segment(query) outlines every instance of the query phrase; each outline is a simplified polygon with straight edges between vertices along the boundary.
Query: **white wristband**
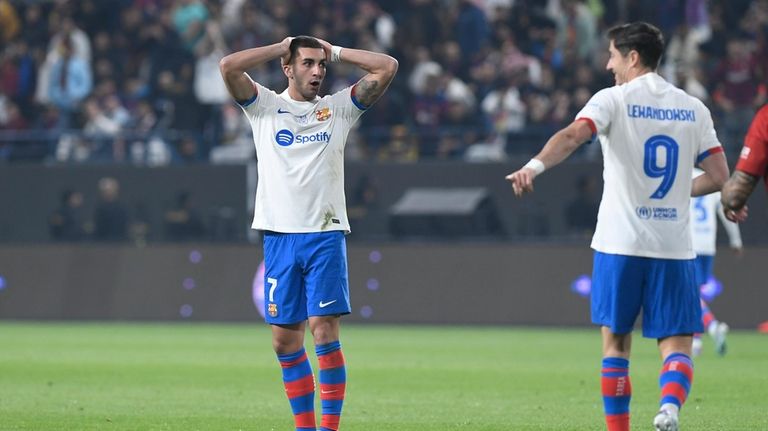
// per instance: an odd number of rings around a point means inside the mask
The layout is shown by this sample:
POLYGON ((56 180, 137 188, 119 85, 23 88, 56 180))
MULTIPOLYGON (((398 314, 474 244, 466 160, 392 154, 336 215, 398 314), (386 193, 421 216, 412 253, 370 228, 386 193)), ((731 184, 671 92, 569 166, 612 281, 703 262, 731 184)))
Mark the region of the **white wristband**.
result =
POLYGON ((342 48, 342 47, 334 45, 331 48, 331 56, 330 60, 333 64, 334 63, 341 61, 340 55, 342 48))
POLYGON ((528 168, 531 169, 538 175, 545 171, 547 169, 546 168, 543 162, 535 158, 532 158, 525 166, 524 164, 524 168, 528 168))

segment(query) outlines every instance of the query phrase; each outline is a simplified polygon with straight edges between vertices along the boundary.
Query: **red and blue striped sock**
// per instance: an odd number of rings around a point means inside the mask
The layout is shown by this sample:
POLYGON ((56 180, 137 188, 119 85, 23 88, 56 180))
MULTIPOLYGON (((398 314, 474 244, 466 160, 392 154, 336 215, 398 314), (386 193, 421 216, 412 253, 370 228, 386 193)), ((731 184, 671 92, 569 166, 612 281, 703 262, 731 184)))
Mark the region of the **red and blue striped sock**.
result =
POLYGON ((320 393, 322 409, 321 425, 318 431, 337 431, 339 427, 340 418, 345 395, 346 383, 346 373, 345 362, 339 341, 335 341, 330 343, 316 346, 316 351, 318 358, 320 370, 319 373, 320 393))
POLYGON ((606 422, 608 431, 630 431, 630 415, 629 411, 631 396, 631 384, 629 374, 629 360, 617 357, 605 357, 602 362, 601 384, 606 422))
POLYGON ((660 375, 659 383, 661 390, 661 399, 660 404, 663 408, 669 405, 674 405, 678 411, 685 402, 688 396, 691 386, 693 378, 693 364, 690 357, 682 353, 672 353, 665 360, 660 375))
POLYGON ((702 320, 703 325, 706 331, 709 327, 713 322, 716 322, 716 318, 709 308, 705 301, 701 300, 702 320))
POLYGON ((289 400, 294 416, 296 431, 316 431, 316 424, 314 410, 314 401, 315 387, 314 376, 304 348, 293 354, 278 355, 278 359, 281 365, 285 390, 289 400))

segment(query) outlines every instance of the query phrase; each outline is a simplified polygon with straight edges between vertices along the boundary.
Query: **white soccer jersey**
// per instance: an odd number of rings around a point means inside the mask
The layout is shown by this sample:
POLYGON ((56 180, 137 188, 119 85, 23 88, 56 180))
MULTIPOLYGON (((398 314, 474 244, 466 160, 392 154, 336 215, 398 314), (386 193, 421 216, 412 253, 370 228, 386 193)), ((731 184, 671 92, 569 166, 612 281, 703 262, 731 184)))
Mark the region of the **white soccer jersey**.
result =
MULTIPOLYGON (((716 246, 717 226, 716 217, 720 219, 728 235, 730 246, 734 248, 742 248, 742 241, 739 228, 737 223, 732 222, 726 218, 722 208, 720 191, 706 195, 692 198, 690 207, 691 215, 691 228, 693 249, 696 255, 713 256, 716 254, 716 246)), ((697 170, 697 175, 703 172, 697 170)))
POLYGON ((670 259, 690 259, 695 256, 691 244, 689 209, 693 166, 708 155, 722 150, 714 129, 709 111, 701 102, 668 83, 656 73, 647 73, 627 83, 602 90, 592 97, 576 118, 589 120, 600 141, 604 160, 604 189, 591 248, 604 253, 670 259))
POLYGON ((351 87, 310 102, 292 100, 286 91, 279 94, 257 83, 257 99, 242 107, 252 127, 258 162, 258 175, 253 224, 254 229, 291 233, 300 233, 339 230, 350 232, 347 216, 344 189, 344 149, 348 132, 364 110, 356 105, 351 96, 351 87))

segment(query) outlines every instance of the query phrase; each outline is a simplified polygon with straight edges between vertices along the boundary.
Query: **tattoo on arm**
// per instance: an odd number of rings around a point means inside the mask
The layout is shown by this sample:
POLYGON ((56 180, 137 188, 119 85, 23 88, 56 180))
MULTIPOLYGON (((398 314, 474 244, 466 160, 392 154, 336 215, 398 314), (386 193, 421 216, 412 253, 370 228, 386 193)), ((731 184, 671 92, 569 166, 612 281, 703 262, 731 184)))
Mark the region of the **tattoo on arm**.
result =
POLYGON ((381 96, 386 88, 377 81, 369 78, 363 77, 356 85, 355 96, 360 103, 366 107, 369 107, 375 103, 381 96))
POLYGON ((745 205, 748 198, 754 189, 758 181, 758 177, 750 175, 736 169, 731 178, 727 181, 722 190, 722 201, 728 207, 726 208, 737 210, 741 208, 745 205))

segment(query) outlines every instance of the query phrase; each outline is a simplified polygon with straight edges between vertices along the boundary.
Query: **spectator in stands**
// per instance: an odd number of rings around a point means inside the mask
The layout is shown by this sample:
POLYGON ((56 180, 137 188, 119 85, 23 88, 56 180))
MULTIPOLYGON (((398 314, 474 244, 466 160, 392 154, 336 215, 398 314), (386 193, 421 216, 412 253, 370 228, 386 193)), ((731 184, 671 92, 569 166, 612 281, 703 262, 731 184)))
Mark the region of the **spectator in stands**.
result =
POLYGON ((524 101, 518 85, 521 78, 521 74, 526 72, 517 72, 508 75, 502 78, 497 88, 488 93, 482 102, 482 110, 492 127, 495 133, 507 142, 512 134, 522 131, 526 124, 526 118, 528 109, 524 101))
POLYGON ((194 52, 197 46, 205 36, 206 28, 206 23, 209 17, 208 11, 204 3, 199 0, 177 0, 174 8, 172 17, 174 29, 180 35, 185 47, 191 52, 194 52))
POLYGON ((0 130, 7 130, 16 131, 28 129, 28 124, 25 118, 22 116, 18 106, 11 100, 7 98, 0 92, 0 130))
POLYGON ((740 34, 728 40, 726 57, 722 60, 715 71, 714 78, 715 87, 713 99, 723 118, 719 132, 726 151, 731 154, 737 153, 743 140, 756 109, 766 102, 766 86, 763 82, 760 67, 758 60, 754 55, 754 44, 747 35, 740 34))
POLYGON ((468 76, 469 67, 487 54, 485 50, 488 44, 490 37, 490 27, 484 11, 477 6, 473 0, 459 0, 458 9, 458 13, 455 24, 455 36, 461 51, 461 55, 464 60, 461 70, 457 72, 461 77, 468 76))
POLYGON ((599 206, 599 184, 596 178, 591 175, 582 175, 576 182, 577 196, 571 201, 567 205, 565 209, 565 218, 568 229, 571 233, 576 234, 585 238, 591 238, 595 228, 599 206))
MULTIPOLYGON (((583 60, 587 60, 592 57, 597 45, 597 26, 596 19, 589 7, 581 0, 563 0, 559 3, 563 6, 556 14, 551 16, 557 23, 557 33, 558 46, 561 46, 567 57, 583 60)), ((549 2, 549 4, 553 4, 557 2, 549 2)))
POLYGON ((165 232, 166 238, 173 241, 194 240, 202 239, 205 235, 206 229, 198 210, 193 204, 190 193, 186 191, 181 191, 176 195, 175 204, 164 213, 165 232))
POLYGON ((419 138, 409 132, 409 128, 402 124, 391 126, 388 136, 388 143, 379 150, 376 154, 376 159, 380 161, 386 161, 405 162, 409 163, 418 161, 420 152, 419 147, 419 138))
POLYGON ((11 2, 7 0, 0 0, 0 41, 4 45, 11 41, 18 33, 21 27, 19 18, 15 8, 11 2))
POLYGON ((51 103, 51 91, 50 86, 53 81, 50 76, 55 65, 60 62, 62 57, 65 53, 83 63, 89 74, 91 73, 91 44, 88 35, 76 25, 73 19, 64 10, 51 13, 50 21, 51 25, 50 30, 55 30, 49 41, 45 59, 38 72, 38 85, 36 91, 36 99, 41 103, 51 103))
POLYGON ((48 220, 49 234, 53 240, 62 241, 80 241, 85 239, 87 235, 87 226, 84 218, 83 207, 84 198, 82 193, 76 190, 68 189, 61 193, 59 207, 49 216, 48 220))
POLYGON ((103 177, 98 182, 99 201, 94 212, 94 239, 104 241, 123 241, 127 239, 129 218, 127 207, 121 202, 119 197, 120 189, 119 181, 112 177, 103 177))
POLYGON ((220 74, 218 64, 220 60, 227 52, 227 48, 219 27, 217 23, 210 21, 206 24, 206 30, 204 38, 198 43, 195 51, 196 57, 193 88, 196 99, 201 106, 201 117, 205 122, 203 130, 207 144, 204 146, 209 149, 219 144, 223 131, 222 105, 231 100, 220 74))
POLYGON ((49 92, 49 98, 52 104, 59 109, 60 115, 59 127, 65 129, 72 126, 74 116, 81 103, 92 90, 92 80, 90 68, 85 60, 74 55, 72 40, 64 37, 60 46, 60 57, 53 65, 50 72, 48 88, 49 92))
MULTIPOLYGON (((371 109, 356 131, 360 151, 352 138, 349 155, 362 154, 374 159, 382 151, 390 127, 403 123, 419 141, 420 158, 437 156, 440 136, 430 124, 446 122, 453 85, 430 84, 438 93, 424 94, 429 81, 447 74, 464 83, 475 100, 475 120, 462 125, 485 134, 488 120, 501 120, 499 108, 490 117, 483 104, 508 76, 526 71, 517 84, 518 117, 524 119, 515 135, 517 145, 507 147, 513 152, 526 150, 546 126, 569 117, 580 104, 573 101, 575 95, 605 87, 604 51, 594 49, 596 33, 616 22, 630 18, 656 21, 671 34, 665 75, 710 105, 725 144, 733 147, 743 136, 748 118, 765 96, 760 85, 763 79, 761 59, 767 54, 768 11, 763 0, 716 2, 693 0, 669 2, 603 2, 588 0, 531 1, 423 0, 386 1, 372 0, 325 2, 294 0, 261 3, 242 0, 138 0, 107 2, 97 0, 24 2, 0 0, 0 36, 1 44, 0 90, 17 105, 21 116, 35 133, 51 129, 58 123, 80 126, 75 120, 87 114, 82 104, 60 114, 50 101, 51 68, 60 60, 61 45, 69 39, 73 56, 82 59, 92 71, 93 95, 103 103, 107 95, 116 94, 130 116, 147 114, 141 101, 148 100, 157 119, 152 143, 170 142, 177 132, 200 135, 200 157, 204 158, 222 142, 223 120, 218 121, 215 81, 206 79, 210 62, 227 50, 239 50, 280 40, 295 29, 303 29, 342 43, 390 53, 400 59, 401 78, 395 79, 386 102, 371 109), (747 49, 748 59, 722 61, 736 29, 750 38, 737 35, 736 51, 747 49), (212 27, 219 27, 222 41, 212 51, 209 34, 212 27), (312 14, 302 13, 311 3, 312 14)), ((268 64, 250 72, 262 83, 280 90, 284 76, 278 64, 268 64)), ((357 78, 337 68, 328 74, 329 90, 357 78)), ((146 156, 149 137, 139 140, 146 156)), ((134 140, 126 142, 126 154, 131 153, 134 140)), ((145 160, 126 156, 118 160, 145 160)))

